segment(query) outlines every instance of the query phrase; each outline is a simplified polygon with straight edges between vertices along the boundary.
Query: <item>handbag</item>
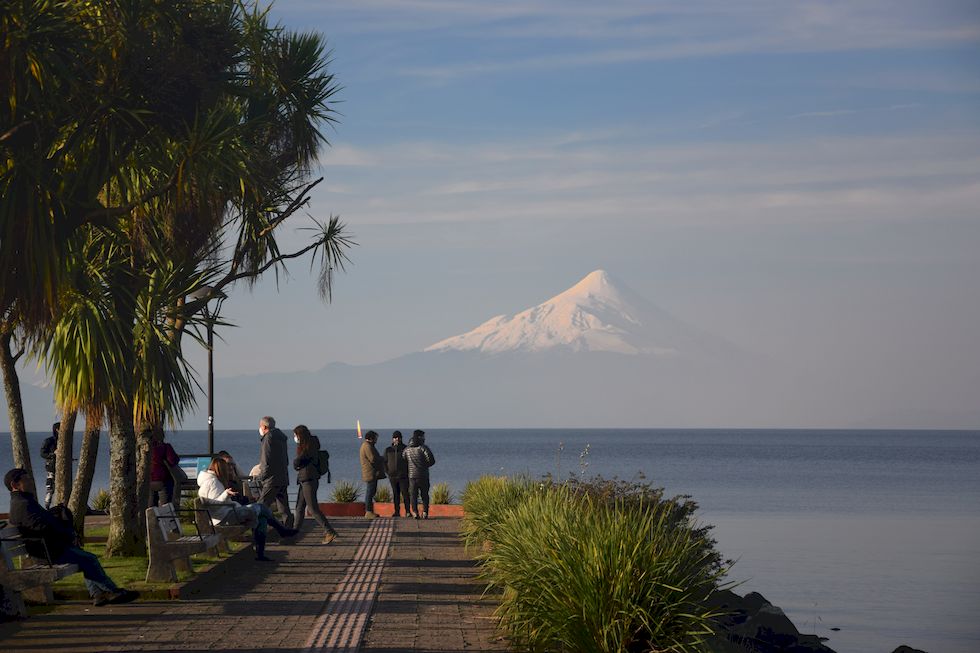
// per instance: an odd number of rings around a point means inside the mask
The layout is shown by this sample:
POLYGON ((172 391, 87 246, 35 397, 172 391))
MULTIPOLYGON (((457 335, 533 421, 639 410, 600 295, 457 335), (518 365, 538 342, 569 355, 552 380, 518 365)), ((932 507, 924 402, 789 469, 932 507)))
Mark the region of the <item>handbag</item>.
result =
POLYGON ((178 465, 172 464, 165 459, 165 463, 176 485, 179 486, 187 482, 189 479, 185 471, 178 465))

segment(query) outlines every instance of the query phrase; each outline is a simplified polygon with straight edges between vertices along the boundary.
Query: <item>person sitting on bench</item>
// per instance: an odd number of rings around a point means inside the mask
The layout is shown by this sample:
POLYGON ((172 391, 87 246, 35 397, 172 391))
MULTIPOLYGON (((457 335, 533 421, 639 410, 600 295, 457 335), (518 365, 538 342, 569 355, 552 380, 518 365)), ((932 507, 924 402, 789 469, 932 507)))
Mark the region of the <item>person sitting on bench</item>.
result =
POLYGON ((256 561, 267 561, 272 560, 265 556, 267 526, 273 527, 282 538, 293 538, 299 531, 295 529, 287 528, 274 517, 270 508, 264 504, 255 502, 243 506, 235 501, 235 497, 239 495, 237 491, 226 486, 231 474, 228 463, 222 458, 214 457, 208 468, 198 475, 198 496, 205 501, 215 525, 234 519, 253 528, 253 539, 256 561))
POLYGON ((119 588, 105 572, 97 556, 76 546, 78 539, 70 520, 70 512, 62 505, 49 512, 38 503, 33 493, 33 478, 26 469, 14 468, 7 472, 4 478, 4 484, 11 494, 9 519, 11 524, 17 527, 24 540, 26 551, 30 556, 56 564, 76 564, 84 576, 86 586, 95 606, 126 603, 133 601, 139 597, 139 592, 119 588), (59 510, 69 516, 68 521, 59 518, 54 513, 59 510))

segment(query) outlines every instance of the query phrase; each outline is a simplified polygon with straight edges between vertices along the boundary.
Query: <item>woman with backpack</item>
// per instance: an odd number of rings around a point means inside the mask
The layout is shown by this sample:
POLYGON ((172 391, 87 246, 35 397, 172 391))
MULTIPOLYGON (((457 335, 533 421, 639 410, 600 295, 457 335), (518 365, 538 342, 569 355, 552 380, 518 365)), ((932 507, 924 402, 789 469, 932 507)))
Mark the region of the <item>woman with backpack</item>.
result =
POLYGON ((299 490, 297 499, 295 528, 300 529, 305 519, 307 506, 314 518, 326 531, 322 542, 327 545, 337 537, 337 533, 320 510, 317 498, 317 494, 321 472, 325 474, 327 470, 320 470, 320 443, 317 437, 313 435, 305 425, 299 425, 294 428, 294 440, 297 445, 296 456, 293 462, 293 466, 296 471, 299 490))

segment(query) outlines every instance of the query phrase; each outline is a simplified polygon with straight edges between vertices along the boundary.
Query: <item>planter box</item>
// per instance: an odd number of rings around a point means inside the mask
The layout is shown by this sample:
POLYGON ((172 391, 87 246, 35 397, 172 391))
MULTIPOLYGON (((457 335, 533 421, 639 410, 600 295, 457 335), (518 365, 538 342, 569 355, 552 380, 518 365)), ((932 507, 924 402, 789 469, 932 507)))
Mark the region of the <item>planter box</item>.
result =
MULTIPOLYGON (((324 515, 330 517, 363 517, 365 513, 363 501, 351 503, 327 503, 321 502, 319 505, 324 515)), ((463 506, 454 504, 430 504, 429 517, 452 517, 459 518, 464 516, 463 506)), ((374 506, 376 515, 390 517, 394 514, 393 503, 374 502, 374 506)))
POLYGON ((342 517, 363 517, 365 513, 364 504, 363 502, 344 503, 326 502, 319 503, 321 511, 325 516, 342 517))

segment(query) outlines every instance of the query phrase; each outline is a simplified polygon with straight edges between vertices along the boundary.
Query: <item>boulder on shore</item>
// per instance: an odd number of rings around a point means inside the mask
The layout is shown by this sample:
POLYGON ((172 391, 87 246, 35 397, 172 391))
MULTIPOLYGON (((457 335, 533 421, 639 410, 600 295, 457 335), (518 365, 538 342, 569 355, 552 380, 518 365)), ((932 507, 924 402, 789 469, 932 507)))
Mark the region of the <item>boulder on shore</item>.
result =
POLYGON ((757 592, 752 592, 743 597, 729 590, 713 593, 710 607, 724 614, 716 619, 717 634, 708 640, 708 649, 714 653, 741 653, 748 650, 757 653, 835 653, 832 649, 824 645, 818 636, 802 634, 780 608, 773 605, 757 592))

